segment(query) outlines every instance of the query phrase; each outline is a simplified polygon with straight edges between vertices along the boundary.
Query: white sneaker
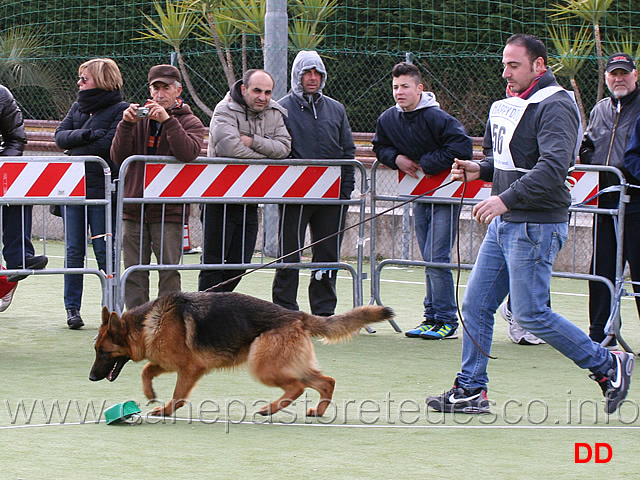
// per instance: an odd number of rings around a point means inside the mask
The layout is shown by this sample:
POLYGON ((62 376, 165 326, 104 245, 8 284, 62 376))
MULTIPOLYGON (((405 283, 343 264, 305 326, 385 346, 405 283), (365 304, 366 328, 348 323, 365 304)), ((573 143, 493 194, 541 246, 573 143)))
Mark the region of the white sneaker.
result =
POLYGON ((509 323, 508 328, 508 335, 511 341, 514 343, 522 345, 537 345, 547 343, 538 337, 522 328, 508 307, 507 300, 499 306, 498 310, 501 316, 509 323))
POLYGON ((17 282, 12 289, 4 296, 0 299, 0 312, 3 312, 9 307, 12 302, 13 297, 18 285, 17 282))

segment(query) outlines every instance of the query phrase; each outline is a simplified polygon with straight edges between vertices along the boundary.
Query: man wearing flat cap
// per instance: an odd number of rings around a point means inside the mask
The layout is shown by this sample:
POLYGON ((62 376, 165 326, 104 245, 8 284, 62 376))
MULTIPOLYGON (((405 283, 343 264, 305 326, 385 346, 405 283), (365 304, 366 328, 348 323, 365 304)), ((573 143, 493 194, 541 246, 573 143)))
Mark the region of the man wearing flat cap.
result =
MULTIPOLYGON (((628 54, 620 52, 610 56, 607 62, 605 77, 610 96, 597 103, 591 111, 588 125, 580 150, 580 162, 584 164, 605 165, 616 167, 622 171, 628 183, 639 185, 640 181, 634 178, 624 166, 624 155, 637 119, 640 114, 640 89, 638 89, 638 73, 634 60, 628 54)), ((594 228, 594 242, 590 273, 610 279, 615 285, 616 253, 616 230, 613 216, 603 214, 596 217, 594 228)), ((640 189, 628 189, 631 200, 626 206, 624 225, 624 260, 629 262, 632 281, 640 281, 640 249, 635 245, 640 234, 640 189)), ((607 285, 599 281, 589 281, 589 292, 590 336, 594 341, 601 342, 606 338, 605 327, 611 312, 611 296, 607 285)), ((601 208, 618 208, 619 192, 612 192, 600 195, 597 205, 601 208)), ((599 185, 600 190, 619 184, 618 176, 604 171, 600 174, 599 185)), ((637 307, 640 315, 640 299, 636 297, 637 307)), ((615 338, 609 340, 608 345, 615 345, 615 338)))
MULTIPOLYGON (((193 161, 200 153, 204 141, 205 127, 180 96, 182 91, 180 70, 171 65, 156 65, 151 68, 148 75, 150 98, 142 105, 133 102, 123 113, 123 120, 119 123, 111 148, 111 158, 120 165, 131 155, 160 156, 173 156, 184 164, 193 161)), ((135 265, 150 264, 152 250, 159 264, 179 264, 182 251, 184 221, 189 218, 189 206, 177 204, 140 204, 130 203, 123 206, 123 256, 125 268, 135 265)), ((149 301, 149 271, 134 271, 128 276, 125 288, 125 305, 128 310, 149 301)), ((123 195, 127 198, 142 198, 144 181, 144 162, 135 162, 126 170, 123 195)), ((159 272, 158 296, 181 289, 180 274, 176 269, 159 272)))

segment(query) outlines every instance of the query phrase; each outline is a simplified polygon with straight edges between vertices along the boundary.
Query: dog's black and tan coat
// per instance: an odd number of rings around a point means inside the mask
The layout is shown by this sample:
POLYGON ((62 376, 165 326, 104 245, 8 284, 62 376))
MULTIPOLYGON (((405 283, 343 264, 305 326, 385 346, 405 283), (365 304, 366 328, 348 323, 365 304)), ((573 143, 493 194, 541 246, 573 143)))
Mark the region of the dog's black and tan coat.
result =
POLYGON ((178 376, 172 400, 152 411, 152 415, 167 416, 183 405, 200 378, 213 369, 233 367, 247 362, 254 377, 266 385, 281 387, 284 391, 283 396, 258 412, 264 415, 270 415, 287 406, 301 395, 307 386, 320 392, 320 401, 317 407, 309 409, 308 416, 322 416, 332 398, 335 382, 333 378, 322 374, 317 362, 311 337, 321 337, 328 342, 344 339, 368 324, 391 319, 394 313, 388 307, 362 306, 339 315, 320 317, 298 311, 291 311, 267 301, 237 293, 214 293, 198 292, 169 294, 119 315, 103 308, 103 320, 95 344, 96 358, 89 377, 93 381, 105 379, 114 381, 127 361, 149 360, 142 372, 143 391, 148 399, 156 399, 152 384, 152 378, 167 372, 177 372, 178 376))

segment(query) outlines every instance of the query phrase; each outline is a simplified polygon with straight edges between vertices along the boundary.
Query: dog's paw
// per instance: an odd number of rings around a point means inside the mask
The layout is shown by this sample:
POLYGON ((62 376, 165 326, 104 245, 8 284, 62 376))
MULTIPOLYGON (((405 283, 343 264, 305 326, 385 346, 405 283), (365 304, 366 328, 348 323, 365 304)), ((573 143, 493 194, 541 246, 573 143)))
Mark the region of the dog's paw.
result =
POLYGON ((172 412, 168 412, 166 408, 164 407, 155 407, 150 413, 151 416, 161 417, 165 417, 171 415, 172 412))
POLYGON ((306 414, 307 417, 323 417, 321 416, 323 415, 318 413, 317 408, 309 408, 306 414))
POLYGON ((267 406, 257 411, 256 414, 258 414, 262 416, 267 416, 271 415, 270 406, 267 406))

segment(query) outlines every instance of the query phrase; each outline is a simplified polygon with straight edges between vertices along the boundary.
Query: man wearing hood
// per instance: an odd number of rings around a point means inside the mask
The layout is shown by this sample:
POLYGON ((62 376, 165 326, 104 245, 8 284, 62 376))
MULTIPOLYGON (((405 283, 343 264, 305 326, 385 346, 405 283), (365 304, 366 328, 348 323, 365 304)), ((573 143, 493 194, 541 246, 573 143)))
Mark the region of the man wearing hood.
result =
MULTIPOLYGON (((180 96, 182 91, 180 70, 171 65, 155 65, 149 70, 148 79, 150 98, 145 104, 146 110, 138 111, 142 106, 134 102, 124 111, 111 146, 111 159, 120 165, 131 155, 160 156, 174 156, 179 162, 188 163, 198 158, 204 141, 205 127, 180 96)), ((123 258, 125 268, 136 265, 150 265, 152 250, 159 265, 179 264, 183 251, 184 221, 189 218, 189 206, 178 204, 144 204, 128 203, 123 206, 123 258)), ((125 305, 128 310, 149 301, 149 271, 134 271, 127 278, 125 289, 125 305)), ((145 162, 134 162, 128 168, 125 175, 124 194, 125 198, 143 198, 145 162)), ((179 270, 160 270, 158 274, 158 296, 181 290, 181 280, 179 270)))
MULTIPOLYGON (((287 126, 292 138, 291 157, 299 159, 353 159, 355 155, 355 145, 344 105, 322 93, 327 80, 327 72, 319 54, 314 51, 300 51, 294 60, 291 72, 291 92, 278 102, 288 110, 287 126)), ((335 234, 344 227, 347 209, 344 205, 303 205, 287 204, 280 207, 279 249, 284 254, 297 250, 304 245, 306 228, 310 227, 312 240, 316 241, 335 234)), ((316 315, 329 316, 334 314, 337 302, 336 287, 337 270, 318 270, 312 272, 309 288, 309 300, 312 313, 316 315)), ((298 269, 277 269, 274 279, 272 293, 273 302, 291 310, 297 310, 298 269)), ((312 262, 338 262, 340 257, 341 234, 312 246, 312 262)), ((354 187, 354 167, 342 166, 340 199, 349 199, 354 187)), ((300 252, 284 258, 284 262, 299 262, 301 258, 300 252)))
MULTIPOLYGON (((633 133, 636 120, 640 114, 640 90, 637 86, 638 74, 635 63, 631 57, 624 53, 615 53, 607 60, 605 77, 606 83, 611 95, 597 103, 591 111, 589 122, 580 150, 580 162, 586 164, 614 166, 622 171, 628 183, 638 185, 640 181, 624 166, 625 150, 633 133)), ((597 215, 594 227, 594 243, 591 273, 610 279, 615 285, 616 265, 616 225, 612 215, 597 215)), ((624 219, 623 260, 629 262, 632 281, 640 281, 640 249, 635 245, 640 234, 640 189, 628 189, 630 201, 626 206, 624 219)), ((590 328, 589 335, 594 341, 601 342, 606 338, 604 329, 611 313, 611 296, 608 286, 600 281, 589 281, 589 306, 590 328)), ((599 208, 616 209, 619 204, 619 192, 603 193, 598 199, 599 208)), ((601 172, 599 184, 601 190, 619 183, 618 176, 608 172, 601 172)), ((640 298, 636 298, 636 305, 640 315, 640 298)), ((609 345, 616 345, 615 338, 609 345)))
MULTIPOLYGON (((273 78, 264 70, 253 69, 247 71, 242 80, 237 81, 225 97, 216 107, 210 125, 208 157, 221 157, 255 159, 263 158, 282 159, 289 155, 291 147, 291 138, 284 122, 287 111, 271 98, 274 86, 273 78)), ((207 204, 203 213, 203 233, 204 241, 202 258, 203 264, 240 263, 250 263, 255 247, 258 230, 258 220, 257 205, 243 204, 207 204)), ((233 291, 241 279, 232 279, 242 274, 245 270, 202 270, 199 275, 198 290, 202 291, 222 283, 215 291, 233 291)))
MULTIPOLYGON (((459 121, 440 109, 433 93, 424 91, 421 73, 415 65, 403 62, 396 65, 392 71, 393 96, 397 103, 381 114, 377 121, 373 147, 379 161, 391 168, 399 170, 417 179, 419 168, 426 175, 434 175, 450 168, 455 158, 472 159, 473 151, 472 141, 459 121)), ((427 267, 425 271, 427 292, 424 301, 424 317, 421 324, 405 333, 408 337, 428 339, 456 338, 458 323, 453 278, 449 269, 427 267)), ((459 209, 458 205, 432 204, 415 202, 414 213, 417 239, 424 261, 428 262, 449 263, 451 249, 456 233, 456 220, 459 209)))

